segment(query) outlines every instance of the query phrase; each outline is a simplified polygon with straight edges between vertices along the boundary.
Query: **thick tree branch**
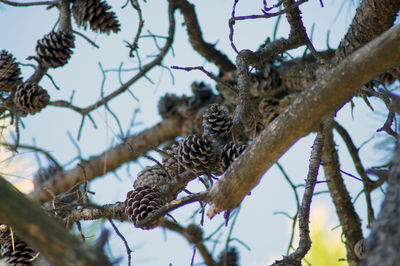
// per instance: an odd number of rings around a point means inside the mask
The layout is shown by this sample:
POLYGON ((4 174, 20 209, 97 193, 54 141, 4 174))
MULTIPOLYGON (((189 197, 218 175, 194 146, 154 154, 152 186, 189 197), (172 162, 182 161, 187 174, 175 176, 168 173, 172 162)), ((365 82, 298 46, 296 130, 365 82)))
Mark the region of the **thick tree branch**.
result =
POLYGON ((356 14, 348 31, 338 48, 336 52, 335 62, 339 62, 354 51, 375 38, 387 30, 393 25, 400 7, 400 1, 396 0, 383 0, 379 1, 373 0, 363 0, 357 10, 356 14))
POLYGON ((399 224, 400 220, 400 141, 398 138, 397 142, 397 146, 390 170, 386 195, 376 222, 372 226, 372 230, 370 235, 367 239, 365 245, 364 256, 361 262, 361 265, 400 265, 400 254, 398 251, 400 244, 400 228, 399 224))
POLYGON ((168 0, 174 7, 179 8, 183 15, 187 29, 189 40, 194 50, 195 50, 201 55, 209 61, 215 64, 219 68, 221 72, 230 72, 235 70, 235 65, 231 62, 227 56, 220 51, 215 48, 214 45, 208 43, 203 40, 202 34, 195 10, 193 4, 191 4, 185 0, 168 0))
POLYGON ((284 152, 300 138, 315 129, 325 115, 340 108, 353 95, 355 90, 373 77, 399 63, 400 59, 400 27, 398 26, 383 34, 351 55, 337 66, 326 73, 323 77, 318 80, 307 90, 302 92, 290 106, 272 122, 268 126, 259 136, 257 140, 233 163, 219 180, 212 188, 208 200, 213 205, 208 214, 211 218, 218 212, 236 207, 258 182, 262 176, 284 152), (364 71, 360 72, 361 67, 364 71))
POLYGON ((70 170, 62 172, 58 172, 54 177, 44 183, 30 195, 34 200, 46 201, 51 199, 51 195, 42 189, 44 187, 56 194, 64 192, 78 182, 83 181, 85 178, 82 171, 82 165, 85 169, 86 173, 86 180, 90 181, 95 178, 102 176, 111 171, 113 171, 125 163, 137 159, 141 155, 152 149, 150 147, 156 147, 168 140, 173 139, 180 134, 182 124, 180 119, 170 119, 163 121, 149 129, 143 131, 137 135, 134 135, 126 138, 124 142, 114 147, 99 155, 92 157, 88 160, 81 161, 76 167, 70 170))
POLYGON ((322 160, 328 187, 340 222, 346 241, 347 257, 350 265, 357 265, 358 259, 354 252, 354 247, 357 242, 358 241, 363 238, 360 219, 354 208, 351 198, 348 191, 345 186, 340 170, 339 158, 335 147, 336 145, 334 141, 331 126, 325 134, 324 148, 322 160))
POLYGON ((53 219, 44 213, 41 208, 28 199, 2 177, 0 177, 0 220, 13 228, 20 237, 38 251, 53 265, 112 265, 104 254, 101 247, 92 247, 82 242, 77 238, 67 233, 63 227, 53 219))

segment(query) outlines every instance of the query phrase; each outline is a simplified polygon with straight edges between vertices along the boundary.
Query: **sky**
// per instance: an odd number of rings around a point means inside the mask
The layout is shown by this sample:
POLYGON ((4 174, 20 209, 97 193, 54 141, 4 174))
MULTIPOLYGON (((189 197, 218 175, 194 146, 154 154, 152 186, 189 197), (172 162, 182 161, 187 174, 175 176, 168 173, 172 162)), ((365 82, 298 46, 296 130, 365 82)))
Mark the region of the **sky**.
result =
MULTIPOLYGON (((132 7, 121 8, 125 1, 109 1, 117 15, 122 26, 119 34, 102 35, 80 29, 73 23, 74 30, 83 33, 102 48, 97 49, 77 35, 73 56, 66 66, 48 71, 60 89, 56 89, 45 76, 39 84, 48 90, 52 100, 73 98, 73 103, 83 108, 100 99, 103 76, 101 69, 117 70, 123 62, 122 68, 130 69, 138 66, 137 59, 128 57, 129 51, 123 41, 131 42, 136 34, 138 19, 132 7)), ((265 175, 249 196, 244 199, 232 233, 233 245, 239 249, 242 265, 264 265, 280 258, 286 251, 289 239, 291 222, 287 217, 276 213, 282 210, 294 215, 295 207, 293 193, 277 167, 272 167, 265 175)), ((34 144, 47 150, 68 169, 76 166, 79 156, 85 159, 103 152, 111 146, 118 144, 120 131, 115 119, 102 107, 92 113, 98 129, 87 120, 83 126, 81 138, 76 140, 81 120, 80 115, 71 110, 49 106, 37 115, 23 118, 24 127, 21 131, 21 144, 34 144)), ((157 112, 157 100, 167 92, 190 95, 190 84, 194 81, 203 81, 213 86, 214 82, 200 72, 169 71, 165 68, 159 68, 149 72, 148 79, 141 79, 130 88, 138 101, 126 92, 110 102, 110 108, 119 118, 124 132, 137 133, 161 120, 157 112), (134 126, 129 128, 136 109, 140 110, 136 117, 134 126)), ((12 7, 0 5, 0 48, 12 52, 19 62, 26 64, 33 63, 25 58, 35 54, 36 41, 52 30, 57 20, 57 9, 47 10, 43 7, 12 7)), ((188 265, 191 260, 193 249, 180 235, 159 229, 144 231, 134 228, 131 223, 117 223, 118 228, 127 239, 133 252, 133 265, 188 265)), ((325 1, 325 6, 321 8, 320 1, 312 0, 301 6, 304 24, 317 50, 326 50, 328 41, 330 47, 337 47, 355 11, 354 1, 325 1)), ((355 99, 355 108, 353 112, 347 103, 338 113, 336 119, 347 128, 357 147, 374 136, 360 151, 365 167, 371 166, 388 159, 388 151, 376 149, 376 144, 383 140, 383 133, 375 133, 384 123, 384 104, 372 99, 371 104, 381 115, 374 113, 359 99, 355 99)), ((195 5, 206 42, 216 43, 216 48, 222 50, 234 63, 235 53, 230 46, 228 22, 232 11, 233 1, 190 1, 195 5)), ((153 164, 145 158, 121 167, 117 171, 91 182, 90 189, 96 193, 91 199, 98 204, 111 203, 124 200, 127 192, 132 189, 133 181, 142 167, 153 164)), ((173 52, 169 53, 163 63, 167 67, 174 65, 185 67, 201 65, 217 75, 216 67, 194 52, 189 43, 181 14, 177 11, 175 15, 177 28, 173 52)), ((266 37, 272 38, 275 22, 274 18, 236 22, 234 40, 237 48, 255 50, 265 41, 266 37)), ((314 135, 313 133, 298 141, 279 161, 296 184, 304 183, 308 168, 308 162, 314 135)), ((145 21, 145 32, 165 36, 167 32, 166 1, 140 1, 145 21)), ((323 208, 327 225, 339 224, 329 196, 326 192, 313 198, 312 214, 323 208)), ((198 208, 198 204, 192 204, 172 212, 173 217, 183 224, 200 221, 199 214, 191 221, 192 212, 198 208)), ((262 1, 238 1, 236 15, 261 14, 262 1)), ((115 258, 123 258, 119 265, 126 265, 127 261, 124 244, 114 233, 110 240, 109 250, 115 258)), ((357 176, 346 148, 340 138, 336 135, 342 169, 357 176)), ((32 152, 21 152, 15 157, 32 161, 29 170, 20 172, 20 180, 30 181, 38 165, 32 152)), ((157 50, 152 38, 142 38, 139 44, 139 51, 143 56, 142 61, 148 62, 157 50)), ((109 93, 119 87, 119 77, 116 71, 105 72, 104 93, 109 93)), ((343 176, 353 198, 362 188, 362 184, 354 178, 343 176)), ((210 242, 206 245, 217 254, 223 249, 229 228, 226 228, 216 244, 210 242)), ((207 236, 224 222, 221 216, 211 220, 206 219, 204 225, 207 236)), ((99 223, 84 222, 84 227, 91 240, 97 239, 99 223)), ((355 204, 363 223, 365 232, 366 211, 363 196, 355 204)), ((287 37, 288 26, 283 17, 279 25, 277 37, 287 37)), ((381 193, 373 193, 373 205, 378 208, 382 199, 381 193)), ((33 72, 30 66, 22 66, 24 80, 33 72)), ((194 180, 189 186, 190 191, 198 191, 203 188, 194 180)), ((128 80, 136 71, 121 72, 122 81, 128 80)), ((290 52, 292 56, 302 55, 304 47, 290 52)), ((326 184, 320 182, 315 191, 326 191, 326 184)), ((322 169, 317 179, 325 180, 322 169)), ((202 261, 198 253, 195 258, 196 263, 202 261)), ((41 157, 41 165, 47 165, 46 160, 41 157)), ((104 226, 112 231, 108 223, 104 226)), ((163 40, 158 40, 160 46, 163 40)))

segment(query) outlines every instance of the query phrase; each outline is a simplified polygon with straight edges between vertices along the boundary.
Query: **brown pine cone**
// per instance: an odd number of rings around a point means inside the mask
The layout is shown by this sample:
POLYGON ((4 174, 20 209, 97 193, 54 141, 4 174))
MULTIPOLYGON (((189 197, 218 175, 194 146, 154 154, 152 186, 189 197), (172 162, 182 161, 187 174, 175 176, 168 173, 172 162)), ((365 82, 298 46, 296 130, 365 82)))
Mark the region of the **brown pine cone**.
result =
POLYGON ((69 31, 63 31, 59 32, 51 32, 43 37, 43 39, 37 41, 36 51, 38 58, 43 65, 50 68, 54 68, 65 65, 70 58, 72 53, 73 53, 71 49, 75 47, 74 42, 75 38, 73 34, 69 31))
POLYGON ((33 250, 28 247, 26 243, 17 238, 14 238, 14 250, 11 241, 6 243, 2 245, 1 250, 1 255, 5 260, 7 264, 8 265, 13 266, 17 266, 32 265, 32 260, 35 254, 33 250))
POLYGON ((184 141, 180 142, 178 150, 178 160, 180 164, 187 170, 192 172, 197 175, 205 174, 209 173, 212 169, 214 165, 215 157, 215 153, 213 145, 208 139, 207 137, 201 137, 197 135, 192 135, 187 137, 184 141))
POLYGON ((41 111, 49 102, 50 98, 46 90, 45 90, 35 83, 23 83, 25 84, 20 84, 17 88, 13 98, 14 103, 20 112, 22 116, 26 116, 29 114, 34 114, 41 111))
POLYGON ((221 154, 220 161, 220 166, 223 173, 237 157, 238 158, 241 153, 247 148, 247 145, 239 143, 229 142, 228 144, 224 145, 223 150, 221 154))
POLYGON ((200 243, 203 239, 203 232, 202 228, 195 224, 189 224, 185 229, 186 233, 185 231, 187 237, 190 242, 195 244, 200 243))
POLYGON ((165 119, 173 117, 178 115, 178 105, 180 101, 180 99, 177 95, 168 93, 163 96, 160 99, 158 103, 158 111, 161 117, 165 119))
POLYGON ((12 54, 5 50, 0 51, 0 91, 11 91, 17 87, 21 82, 22 84, 22 79, 19 77, 21 73, 18 63, 15 62, 15 59, 12 54))
POLYGON ((223 106, 216 104, 212 104, 205 112, 203 116, 204 135, 208 135, 214 137, 218 137, 222 138, 227 136, 230 132, 232 128, 232 117, 223 106))
POLYGON ((168 178, 166 171, 156 164, 157 165, 150 166, 146 166, 143 170, 138 173, 137 178, 134 183, 134 188, 137 189, 140 187, 145 187, 145 186, 158 188, 162 185, 163 185, 167 184, 170 180, 168 178))
POLYGON ((107 36, 111 31, 117 33, 120 29, 120 25, 117 19, 115 12, 111 11, 107 11, 111 8, 105 1, 95 0, 75 0, 72 7, 72 13, 74 18, 76 22, 79 27, 83 26, 86 30, 88 22, 90 26, 90 29, 94 31, 98 31, 101 33, 107 33, 107 36))
POLYGON ((161 193, 150 187, 146 186, 144 187, 140 187, 134 190, 127 193, 127 198, 124 203, 125 212, 131 222, 133 222, 134 226, 143 229, 147 230, 152 229, 159 225, 159 220, 155 221, 149 225, 138 227, 138 222, 145 218, 151 213, 157 210, 166 204, 166 203, 161 193))
POLYGON ((28 247, 26 243, 14 235, 12 240, 10 231, 7 225, 0 223, 0 257, 3 257, 7 264, 8 265, 21 266, 28 265, 32 265, 32 259, 36 253, 32 249, 28 247), (14 243, 14 248, 13 246, 14 243))
POLYGON ((230 250, 225 250, 219 254, 219 260, 217 264, 219 266, 238 266, 239 264, 239 254, 235 247, 232 247, 228 249, 230 250))
POLYGON ((166 155, 163 155, 162 164, 165 170, 169 172, 170 177, 177 179, 179 179, 179 173, 180 175, 183 171, 184 173, 184 168, 179 166, 178 157, 178 145, 174 145, 170 148, 165 150, 166 155))

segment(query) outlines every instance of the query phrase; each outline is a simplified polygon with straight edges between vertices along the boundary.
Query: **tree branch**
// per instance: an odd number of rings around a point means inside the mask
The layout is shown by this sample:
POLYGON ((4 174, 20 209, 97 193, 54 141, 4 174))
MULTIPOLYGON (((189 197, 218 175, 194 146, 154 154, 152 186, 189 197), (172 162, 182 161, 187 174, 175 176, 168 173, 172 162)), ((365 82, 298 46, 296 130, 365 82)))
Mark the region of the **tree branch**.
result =
POLYGON ((0 220, 13 228, 21 238, 40 252, 48 260, 50 264, 57 265, 111 265, 108 259, 103 253, 102 248, 89 246, 85 243, 80 242, 78 238, 67 233, 63 227, 53 219, 44 213, 41 208, 28 199, 2 177, 0 177, 0 200, 3 204, 0 204, 0 220))
POLYGON ((355 147, 350 135, 342 126, 335 121, 333 121, 333 128, 339 133, 346 144, 353 161, 355 167, 357 171, 363 182, 363 187, 366 200, 367 207, 368 213, 368 227, 375 219, 374 212, 371 200, 371 188, 372 182, 368 176, 363 166, 360 158, 358 153, 359 149, 355 147))
POLYGON ((357 242, 358 241, 363 238, 360 219, 354 208, 348 191, 345 186, 340 170, 339 158, 335 147, 336 145, 334 141, 331 125, 327 131, 325 136, 324 149, 322 158, 324 171, 327 180, 327 184, 340 222, 346 241, 347 257, 350 265, 357 265, 358 259, 354 252, 354 247, 357 242))
POLYGON ((323 117, 340 108, 353 95, 355 90, 373 77, 399 63, 400 57, 400 25, 383 34, 351 55, 337 66, 330 70, 307 90, 302 92, 288 108, 274 120, 268 126, 259 136, 257 140, 228 168, 223 177, 212 187, 208 201, 213 205, 207 214, 212 218, 218 212, 236 207, 258 182, 262 176, 285 151, 301 137, 315 129, 323 117), (361 74, 359 70, 362 67, 364 70, 361 74))
POLYGON ((129 89, 129 87, 133 84, 138 80, 143 77, 154 67, 160 64, 172 45, 174 39, 175 29, 175 21, 174 14, 175 8, 170 5, 168 13, 169 15, 169 23, 168 36, 164 46, 154 60, 147 64, 143 66, 138 73, 125 83, 117 89, 112 92, 95 103, 89 106, 83 108, 75 106, 68 102, 64 101, 56 101, 49 104, 50 105, 69 108, 79 113, 84 116, 101 106, 105 105, 112 99, 129 89))
POLYGON ((58 2, 56 1, 43 1, 31 2, 21 3, 12 1, 4 0, 0 0, 0 2, 11 6, 25 7, 29 6, 46 5, 52 6, 56 4, 58 2))
POLYGON ((299 211, 299 224, 300 238, 298 246, 296 250, 288 256, 284 258, 280 261, 275 262, 273 265, 301 265, 301 261, 305 256, 311 247, 311 239, 309 233, 310 212, 310 208, 315 186, 317 179, 319 167, 321 163, 321 158, 324 141, 324 137, 322 133, 318 132, 313 144, 310 159, 309 170, 307 176, 301 207, 299 211))
POLYGON ((89 181, 97 177, 102 176, 111 171, 113 171, 125 163, 137 159, 140 154, 144 154, 153 147, 156 147, 168 140, 175 138, 180 134, 182 124, 179 119, 169 119, 161 122, 151 128, 145 130, 138 134, 126 138, 124 142, 114 147, 99 155, 91 157, 89 160, 83 160, 74 168, 67 171, 59 172, 51 179, 43 183, 41 187, 35 188, 35 191, 30 195, 34 200, 46 201, 51 199, 51 196, 43 189, 44 187, 56 194, 64 192, 78 182, 84 180, 82 169, 79 165, 85 166, 86 174, 86 179, 89 181))
MULTIPOLYGON (((215 266, 217 265, 215 261, 212 256, 203 242, 204 240, 203 238, 199 239, 197 239, 192 235, 190 233, 188 229, 188 227, 184 228, 178 224, 164 218, 161 221, 160 226, 176 232, 183 236, 189 243, 194 244, 196 248, 200 253, 204 260, 204 263, 208 266, 215 266)), ((199 226, 199 230, 203 230, 200 228, 199 226)))
POLYGON ((400 2, 396 0, 382 0, 378 3, 374 0, 363 0, 358 8, 346 35, 340 44, 336 52, 335 61, 337 63, 368 42, 372 40, 387 30, 393 25, 400 7, 400 2))
POLYGON ((230 72, 235 70, 235 65, 229 60, 227 56, 220 51, 215 48, 214 45, 208 43, 203 40, 202 34, 194 7, 195 6, 184 0, 168 0, 170 4, 179 9, 183 14, 190 42, 194 50, 195 50, 202 56, 217 66, 221 72, 230 72))
POLYGON ((400 138, 397 141, 397 146, 391 166, 390 170, 386 195, 376 222, 373 224, 371 233, 367 239, 365 245, 364 256, 361 262, 361 265, 398 265, 400 261, 400 254, 397 249, 400 245, 400 232, 399 228, 400 216, 400 199, 399 195, 400 187, 400 138))

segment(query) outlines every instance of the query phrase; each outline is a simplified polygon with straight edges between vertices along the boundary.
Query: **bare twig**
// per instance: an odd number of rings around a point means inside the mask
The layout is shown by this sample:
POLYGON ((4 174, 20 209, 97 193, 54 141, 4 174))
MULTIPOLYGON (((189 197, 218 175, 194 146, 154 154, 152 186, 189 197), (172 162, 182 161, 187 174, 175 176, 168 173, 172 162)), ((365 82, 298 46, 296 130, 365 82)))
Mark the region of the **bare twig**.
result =
POLYGON ((225 54, 215 48, 212 44, 208 43, 203 40, 202 34, 195 10, 194 5, 185 0, 169 0, 169 3, 173 5, 174 7, 179 8, 182 13, 183 14, 189 37, 189 40, 194 50, 195 50, 201 55, 209 61, 213 63, 218 67, 221 72, 230 72, 236 69, 234 65, 225 54))
MULTIPOLYGON (((134 160, 139 156, 130 152, 130 144, 134 150, 139 152, 144 153, 148 150, 149 146, 158 146, 165 141, 174 138, 180 134, 181 126, 180 120, 170 119, 172 120, 165 120, 151 128, 145 130, 138 134, 126 138, 124 142, 114 147, 99 155, 91 157, 91 159, 87 161, 82 159, 81 164, 85 166, 86 172, 86 177, 88 181, 105 174, 104 169, 106 169, 106 172, 112 171, 128 161, 134 160)), ((43 186, 48 188, 57 194, 63 192, 78 182, 84 179, 80 166, 77 166, 70 170, 57 173, 55 177, 50 181, 44 183, 43 186)), ((50 200, 49 195, 39 188, 30 196, 43 201, 50 200)))
POLYGON ((204 73, 210 78, 216 82, 223 87, 231 90, 236 93, 236 90, 229 84, 225 82, 213 74, 206 70, 202 66, 188 67, 171 66, 172 69, 176 69, 188 71, 197 70, 199 70, 204 73))
POLYGON ((300 238, 298 246, 296 250, 288 256, 284 258, 280 261, 275 262, 273 265, 301 265, 301 261, 305 256, 309 250, 311 246, 311 239, 309 233, 309 229, 310 207, 317 178, 319 166, 320 166, 323 147, 324 139, 323 135, 320 131, 316 137, 313 144, 310 159, 309 170, 307 176, 306 182, 305 189, 299 213, 299 224, 300 238))
POLYGON ((56 5, 57 1, 43 1, 31 2, 27 2, 23 3, 6 0, 0 0, 0 2, 1 2, 8 5, 15 6, 23 7, 30 6, 47 5, 51 6, 56 5))
POLYGON ((333 120, 333 128, 340 134, 346 145, 353 160, 353 162, 358 173, 361 178, 363 183, 363 187, 367 205, 368 215, 368 228, 375 220, 374 212, 371 200, 371 194, 370 196, 371 188, 370 190, 371 181, 367 174, 359 156, 359 149, 355 147, 350 135, 340 124, 333 120))
MULTIPOLYGON (((18 145, 19 148, 41 153, 57 167, 57 169, 62 169, 62 168, 58 161, 47 151, 38 147, 22 144, 18 145)), ((12 144, 5 143, 0 143, 0 145, 8 147, 12 146, 10 145, 12 144)))
POLYGON ((169 21, 168 38, 167 38, 164 46, 154 60, 147 64, 143 66, 137 74, 117 89, 112 92, 95 103, 91 105, 84 108, 79 107, 75 106, 68 102, 62 100, 58 101, 52 102, 51 101, 49 105, 60 107, 65 107, 80 113, 83 117, 99 107, 105 105, 111 100, 127 90, 133 84, 138 80, 143 77, 154 67, 161 64, 163 59, 171 47, 174 38, 175 28, 175 21, 174 14, 175 8, 170 5, 168 13, 169 21))
POLYGON ((120 232, 114 223, 111 218, 109 218, 107 219, 113 228, 115 232, 122 240, 125 246, 128 258, 128 266, 132 265, 131 264, 131 255, 132 251, 129 246, 125 238, 120 232))
POLYGON ((279 162, 276 162, 277 167, 279 168, 286 180, 289 184, 294 194, 296 205, 296 213, 289 219, 292 219, 292 227, 291 234, 288 246, 286 253, 286 256, 289 255, 290 249, 293 248, 293 243, 295 231, 296 224, 300 207, 300 203, 299 196, 297 190, 297 186, 293 184, 293 183, 279 162))
POLYGON ((139 19, 137 32, 131 45, 129 42, 125 41, 127 47, 130 49, 129 54, 130 57, 134 57, 134 52, 139 48, 138 43, 140 36, 144 26, 144 22, 141 9, 138 1, 136 0, 131 0, 130 2, 133 8, 137 11, 138 17, 139 19))
MULTIPOLYGON (((254 19, 265 18, 269 18, 281 15, 286 13, 296 8, 300 5, 308 1, 309 0, 300 0, 289 7, 287 7, 284 9, 280 11, 272 13, 270 13, 262 12, 265 14, 261 15, 237 16, 235 16, 235 11, 238 0, 236 0, 233 7, 232 16, 229 21, 229 25, 230 31, 229 37, 231 44, 232 47, 236 53, 240 53, 239 52, 235 45, 233 40, 234 30, 234 26, 236 22, 236 21, 254 19)), ((283 52, 287 50, 286 47, 291 47, 291 45, 286 45, 283 52)), ((292 49, 296 47, 291 48, 292 49)), ((277 54, 279 53, 274 53, 277 54)))
POLYGON ((208 266, 215 266, 217 265, 213 258, 211 253, 208 250, 204 243, 204 239, 197 239, 188 233, 188 230, 180 225, 171 221, 167 219, 163 218, 161 221, 160 226, 166 228, 170 230, 178 233, 187 239, 187 241, 195 245, 196 248, 200 253, 204 260, 204 263, 208 266))
POLYGON ((87 41, 87 42, 93 46, 98 49, 99 48, 100 48, 95 42, 91 40, 85 35, 77 31, 73 30, 73 33, 81 37, 87 41))

